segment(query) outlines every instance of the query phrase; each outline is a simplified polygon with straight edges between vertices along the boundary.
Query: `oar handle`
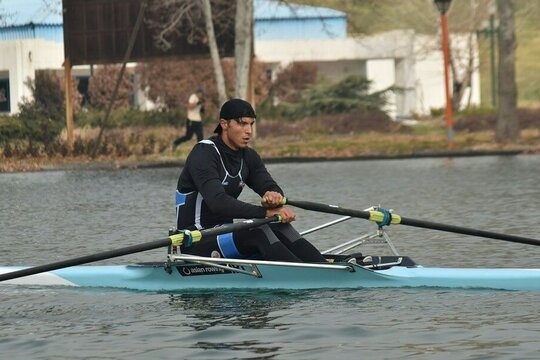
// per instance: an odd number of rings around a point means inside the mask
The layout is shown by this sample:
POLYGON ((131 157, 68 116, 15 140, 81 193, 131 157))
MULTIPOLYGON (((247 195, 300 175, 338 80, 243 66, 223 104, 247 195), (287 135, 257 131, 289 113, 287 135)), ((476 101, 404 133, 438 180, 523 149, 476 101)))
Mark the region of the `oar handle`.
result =
MULTIPOLYGON (((526 244, 540 246, 540 240, 532 238, 504 234, 481 230, 421 220, 408 218, 404 218, 394 213, 391 216, 391 224, 399 224, 422 228, 462 234, 500 240, 526 244)), ((305 201, 294 201, 284 198, 282 203, 308 210, 334 214, 361 218, 376 222, 380 222, 382 213, 378 211, 365 211, 342 208, 336 205, 330 205, 305 201)))
MULTIPOLYGON (((186 232, 181 232, 163 239, 113 250, 106 251, 94 254, 37 266, 23 269, 7 273, 0 274, 0 282, 3 281, 41 273, 84 264, 126 255, 150 250, 171 245, 180 246, 185 239, 186 232)), ((213 236, 235 231, 256 227, 272 222, 280 222, 282 218, 278 215, 269 218, 245 220, 230 224, 228 224, 213 228, 189 232, 193 242, 199 241, 204 237, 209 236, 213 236)))

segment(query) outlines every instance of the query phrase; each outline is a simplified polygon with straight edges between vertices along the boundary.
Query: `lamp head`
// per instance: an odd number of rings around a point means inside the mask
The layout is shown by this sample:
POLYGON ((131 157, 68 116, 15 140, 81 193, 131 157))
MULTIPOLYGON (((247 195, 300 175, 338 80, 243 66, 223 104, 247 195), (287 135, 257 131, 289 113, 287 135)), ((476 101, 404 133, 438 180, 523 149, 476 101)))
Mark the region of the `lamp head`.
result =
POLYGON ((450 7, 452 0, 434 0, 434 2, 436 5, 441 15, 445 15, 448 10, 450 7))

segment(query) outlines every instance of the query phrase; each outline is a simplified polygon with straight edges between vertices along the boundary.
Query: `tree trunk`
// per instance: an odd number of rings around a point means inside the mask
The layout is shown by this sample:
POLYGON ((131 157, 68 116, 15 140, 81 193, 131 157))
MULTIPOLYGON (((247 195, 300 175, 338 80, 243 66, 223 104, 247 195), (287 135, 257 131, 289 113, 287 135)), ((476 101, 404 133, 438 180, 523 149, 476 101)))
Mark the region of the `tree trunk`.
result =
POLYGON ((208 43, 211 57, 213 65, 214 73, 220 106, 227 100, 225 81, 219 53, 214 30, 212 12, 210 0, 202 0, 203 4, 202 3, 205 17, 206 31, 208 39, 208 43))
POLYGON ((248 93, 252 55, 252 44, 253 12, 253 0, 237 0, 235 34, 235 70, 236 86, 235 97, 243 99, 247 99, 248 93))
POLYGON ((468 89, 470 89, 469 94, 472 94, 471 81, 474 70, 474 54, 475 44, 472 33, 470 33, 467 43, 468 48, 467 63, 466 65, 460 65, 464 68, 461 77, 457 70, 456 60, 452 55, 450 58, 453 85, 452 98, 452 109, 456 112, 460 110, 463 99, 468 89))
POLYGON ((514 10, 515 0, 497 0, 497 7, 499 15, 499 67, 498 71, 499 81, 498 80, 499 87, 498 91, 499 101, 496 130, 496 142, 518 141, 520 136, 520 131, 517 116, 517 89, 515 79, 515 53, 517 44, 515 34, 514 10))

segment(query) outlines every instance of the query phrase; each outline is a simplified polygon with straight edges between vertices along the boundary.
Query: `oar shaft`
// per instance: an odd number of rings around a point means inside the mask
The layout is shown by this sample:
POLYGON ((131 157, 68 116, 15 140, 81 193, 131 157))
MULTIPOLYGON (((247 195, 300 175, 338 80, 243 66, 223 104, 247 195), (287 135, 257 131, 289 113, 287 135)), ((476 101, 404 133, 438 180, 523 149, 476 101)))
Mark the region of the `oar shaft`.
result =
POLYGON ((0 274, 0 281, 8 280, 41 273, 68 267, 75 266, 98 261, 154 249, 167 246, 171 244, 171 238, 167 238, 146 243, 130 246, 124 248, 106 251, 90 255, 70 259, 48 264, 23 269, 3 274, 0 274))
POLYGON ((280 222, 281 220, 280 215, 276 215, 268 218, 254 219, 244 220, 229 224, 213 228, 205 229, 200 231, 202 236, 202 237, 209 236, 213 236, 245 229, 254 228, 273 222, 280 222))
POLYGON ((286 204, 297 207, 307 210, 340 215, 348 216, 366 219, 369 219, 370 215, 368 211, 345 209, 335 205, 331 205, 312 202, 306 201, 293 201, 287 198, 286 199, 286 204))
POLYGON ((400 224, 422 228, 430 229, 461 234, 474 236, 494 239, 507 241, 526 244, 540 246, 540 240, 536 239, 512 235, 503 234, 499 233, 470 228, 457 226, 438 223, 433 222, 402 217, 400 224))
MULTIPOLYGON (((532 245, 540 246, 540 240, 532 238, 503 234, 475 229, 457 226, 438 223, 427 221, 401 217, 394 215, 396 218, 400 218, 398 222, 391 222, 410 226, 422 228, 482 237, 532 245)), ((370 220, 371 212, 343 208, 335 205, 330 205, 304 201, 292 201, 287 198, 285 201, 286 204, 308 210, 321 212, 355 217, 370 220)))
MULTIPOLYGON (((3 281, 41 273, 56 270, 63 268, 85 264, 93 262, 145 251, 168 246, 172 244, 177 245, 181 245, 184 238, 184 234, 180 233, 164 239, 107 251, 48 264, 23 269, 3 274, 0 274, 0 282, 3 281)), ((281 221, 280 217, 278 215, 269 218, 245 220, 213 228, 190 232, 193 234, 193 242, 199 241, 202 237, 212 236, 260 226, 272 222, 281 221)))

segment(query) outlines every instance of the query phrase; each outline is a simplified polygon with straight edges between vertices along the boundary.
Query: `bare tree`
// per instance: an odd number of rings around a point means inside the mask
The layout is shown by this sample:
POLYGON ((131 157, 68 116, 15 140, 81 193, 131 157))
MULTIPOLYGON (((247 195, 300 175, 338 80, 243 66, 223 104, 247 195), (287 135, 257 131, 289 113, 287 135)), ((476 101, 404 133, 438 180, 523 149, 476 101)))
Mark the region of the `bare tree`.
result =
POLYGON ((218 94, 219 103, 222 104, 227 100, 225 80, 218 50, 213 23, 212 10, 210 0, 201 0, 203 4, 203 10, 205 17, 205 21, 206 33, 208 37, 208 42, 212 61, 218 94))
POLYGON ((211 0, 198 0, 194 1, 186 0, 151 0, 149 4, 149 11, 152 15, 146 19, 146 23, 151 27, 157 30, 155 37, 156 45, 162 49, 167 50, 174 46, 174 40, 180 32, 185 32, 183 35, 187 37, 188 41, 193 43, 200 42, 208 44, 214 70, 217 91, 220 103, 223 103, 227 99, 225 82, 222 69, 214 25, 215 19, 227 21, 226 17, 219 13, 213 14, 212 7, 212 3, 216 4, 221 2, 224 3, 223 0, 214 0, 211 4, 211 0))
POLYGON ((251 65, 253 53, 253 0, 237 0, 236 13, 235 35, 236 85, 236 97, 244 99, 248 99, 248 92, 251 70, 251 65))
POLYGON ((519 140, 520 132, 517 116, 517 89, 515 77, 515 56, 517 44, 516 40, 514 14, 515 0, 497 0, 497 7, 499 15, 499 69, 498 74, 499 78, 498 85, 499 107, 497 116, 496 135, 497 142, 514 141, 519 140))

